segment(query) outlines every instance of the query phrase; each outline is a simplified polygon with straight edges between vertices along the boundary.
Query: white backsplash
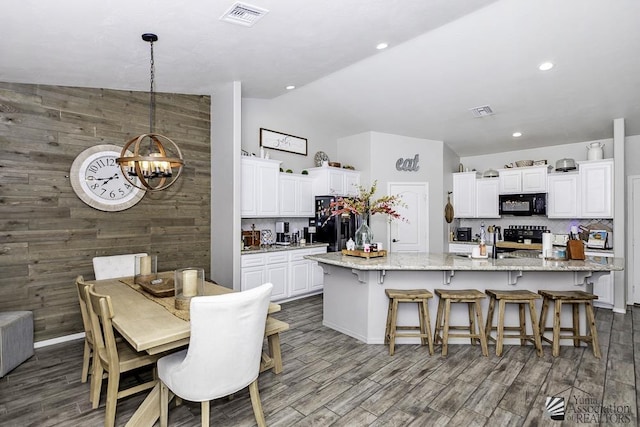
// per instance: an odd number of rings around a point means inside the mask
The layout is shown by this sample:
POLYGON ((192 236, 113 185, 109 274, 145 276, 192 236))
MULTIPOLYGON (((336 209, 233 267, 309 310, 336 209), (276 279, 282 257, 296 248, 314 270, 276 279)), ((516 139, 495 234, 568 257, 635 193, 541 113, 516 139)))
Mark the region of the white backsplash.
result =
MULTIPOLYGON (((505 217, 497 219, 458 219, 460 227, 472 227, 472 236, 479 234, 482 221, 485 225, 485 229, 490 225, 500 226, 503 230, 507 228, 511 225, 534 225, 545 226, 554 234, 568 234, 572 225, 578 226, 581 225, 594 229, 593 225, 603 226, 607 229, 613 230, 613 221, 609 219, 599 220, 577 219, 550 219, 546 217, 532 216, 527 216, 521 217, 515 216, 509 217, 505 217)), ((452 225, 452 230, 456 229, 454 228, 455 221, 452 225)))

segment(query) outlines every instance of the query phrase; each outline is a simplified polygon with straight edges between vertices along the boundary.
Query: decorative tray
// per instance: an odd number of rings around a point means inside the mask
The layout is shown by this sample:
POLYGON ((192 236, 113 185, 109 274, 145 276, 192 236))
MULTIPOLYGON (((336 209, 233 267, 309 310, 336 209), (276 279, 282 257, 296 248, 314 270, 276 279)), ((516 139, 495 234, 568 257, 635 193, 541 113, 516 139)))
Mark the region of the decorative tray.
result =
POLYGON ((153 282, 162 281, 159 283, 152 283, 152 275, 146 276, 136 276, 134 283, 140 286, 145 291, 159 298, 174 296, 175 291, 174 286, 174 271, 168 272, 158 273, 153 282))
POLYGON ((351 250, 343 249, 342 252, 343 255, 356 256, 356 257, 367 258, 383 257, 387 255, 387 251, 386 250, 382 250, 374 252, 366 252, 362 250, 351 250))

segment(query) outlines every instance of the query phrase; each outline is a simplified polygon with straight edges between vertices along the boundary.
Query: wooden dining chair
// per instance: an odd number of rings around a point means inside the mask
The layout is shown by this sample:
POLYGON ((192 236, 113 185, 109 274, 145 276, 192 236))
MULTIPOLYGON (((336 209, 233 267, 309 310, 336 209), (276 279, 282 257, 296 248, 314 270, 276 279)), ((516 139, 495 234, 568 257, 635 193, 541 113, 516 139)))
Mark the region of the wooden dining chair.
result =
POLYGON ((170 389, 179 398, 201 403, 201 426, 209 426, 209 402, 214 399, 230 395, 248 386, 254 414, 257 424, 261 427, 266 425, 259 395, 257 378, 259 373, 268 307, 273 284, 267 283, 247 291, 213 296, 193 297, 190 304, 190 341, 187 349, 161 358, 158 362, 158 374, 160 381, 160 426, 165 427, 168 421, 168 393, 170 389))
POLYGON ((75 281, 77 291, 85 336, 85 337, 81 378, 81 383, 86 383, 88 378, 89 370, 93 353, 94 343, 91 327, 91 321, 87 305, 87 295, 85 289, 93 287, 93 284, 85 284, 83 276, 78 276, 75 281))
POLYGON ((119 399, 154 387, 157 382, 155 371, 153 380, 124 389, 119 391, 120 374, 145 366, 154 366, 157 360, 165 354, 151 355, 144 352, 136 352, 125 340, 116 342, 112 321, 114 314, 110 296, 97 294, 94 289, 85 288, 88 310, 90 315, 92 332, 94 343, 94 356, 91 383, 91 401, 94 409, 98 407, 102 385, 103 373, 108 372, 108 378, 104 427, 114 427, 117 401, 119 399))
POLYGON ((101 280, 122 277, 131 277, 135 275, 135 256, 146 256, 148 253, 136 253, 134 254, 128 254, 93 257, 93 267, 96 280, 101 280))

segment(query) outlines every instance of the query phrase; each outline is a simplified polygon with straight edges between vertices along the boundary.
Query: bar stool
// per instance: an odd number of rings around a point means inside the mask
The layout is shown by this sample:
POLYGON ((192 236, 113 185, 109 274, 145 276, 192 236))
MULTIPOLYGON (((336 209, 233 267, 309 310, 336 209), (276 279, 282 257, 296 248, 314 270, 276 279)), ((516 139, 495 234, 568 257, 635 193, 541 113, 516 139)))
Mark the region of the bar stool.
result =
POLYGON ((580 341, 592 344, 593 353, 596 358, 601 359, 592 301, 599 298, 596 295, 581 291, 557 291, 539 290, 538 292, 543 298, 543 302, 540 320, 540 331, 543 340, 552 344, 552 354, 555 358, 559 355, 560 347, 560 339, 573 339, 575 347, 580 347, 580 341), (571 304, 573 309, 573 328, 561 327, 561 311, 563 304, 571 304), (580 304, 584 304, 586 317, 587 329, 587 335, 580 335, 580 329, 579 308, 580 304), (555 306, 555 310, 553 327, 546 327, 546 321, 550 302, 554 302, 555 306), (553 331, 553 335, 552 339, 548 339, 544 335, 546 331, 553 331), (570 331, 572 335, 561 334, 561 331, 570 331))
POLYGON ((446 356, 448 351, 448 341, 449 337, 469 337, 473 346, 478 340, 481 345, 482 354, 488 357, 487 343, 480 301, 487 296, 482 292, 474 289, 460 290, 435 289, 435 293, 439 296, 438 308, 435 333, 435 343, 442 342, 442 356, 446 356), (451 303, 467 303, 469 316, 469 326, 450 325, 450 315, 451 303), (468 334, 450 334, 448 330, 466 330, 470 330, 468 334), (440 336, 441 329, 443 336, 440 336))
POLYGON ((424 289, 403 290, 391 289, 386 289, 385 293, 389 299, 385 336, 385 344, 389 344, 389 354, 393 356, 395 345, 395 338, 400 337, 420 337, 422 346, 428 344, 430 356, 434 354, 430 322, 430 317, 428 309, 428 299, 434 297, 432 293, 424 289), (419 326, 397 326, 397 312, 399 303, 417 303, 419 315, 419 326), (417 330, 420 332, 406 333, 397 333, 398 330, 417 330))
POLYGON ((539 326, 536 313, 535 300, 542 299, 539 294, 526 290, 484 290, 490 299, 485 333, 488 340, 496 341, 496 355, 501 357, 503 350, 503 338, 519 338, 522 346, 526 345, 526 341, 532 341, 540 358, 543 354, 539 326), (519 326, 505 326, 504 321, 506 306, 508 303, 514 304, 518 304, 519 314, 519 326), (532 329, 532 335, 526 333, 526 318, 525 307, 528 303, 532 329), (493 318, 496 301, 499 302, 497 327, 493 327, 493 318), (497 335, 496 340, 490 335, 493 330, 497 330, 497 335), (518 331, 518 334, 504 334, 505 329, 507 331, 518 331))

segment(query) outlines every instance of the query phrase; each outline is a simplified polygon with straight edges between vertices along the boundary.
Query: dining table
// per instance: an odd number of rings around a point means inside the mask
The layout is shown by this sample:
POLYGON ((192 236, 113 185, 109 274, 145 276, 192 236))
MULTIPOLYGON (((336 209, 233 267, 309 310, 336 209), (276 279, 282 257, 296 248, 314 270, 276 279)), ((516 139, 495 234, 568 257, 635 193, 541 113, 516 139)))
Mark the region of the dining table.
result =
MULTIPOLYGON (((190 324, 188 318, 188 310, 175 310, 175 296, 159 297, 148 292, 134 282, 134 276, 101 280, 88 281, 89 284, 94 284, 97 293, 110 296, 114 313, 112 321, 114 327, 119 333, 136 351, 157 354, 188 346, 190 334, 190 324)), ((153 426, 160 416, 160 384, 156 385, 137 409, 126 425, 134 427, 153 426)), ((221 295, 236 292, 232 289, 210 282, 204 282, 204 295, 221 295)), ((278 304, 270 303, 268 309, 268 315, 278 312, 282 308, 278 304)), ((166 277, 171 276, 172 272, 158 273, 166 277)))

